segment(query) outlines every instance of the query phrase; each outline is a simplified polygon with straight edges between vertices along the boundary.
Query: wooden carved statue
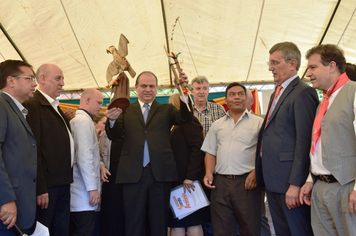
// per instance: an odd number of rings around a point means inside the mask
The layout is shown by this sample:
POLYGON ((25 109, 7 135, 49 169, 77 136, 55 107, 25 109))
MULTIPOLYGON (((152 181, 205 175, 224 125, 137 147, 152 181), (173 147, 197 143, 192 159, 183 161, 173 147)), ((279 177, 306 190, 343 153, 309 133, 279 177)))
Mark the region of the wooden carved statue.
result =
POLYGON ((131 66, 129 62, 125 58, 128 54, 128 46, 127 46, 129 42, 125 36, 121 33, 120 37, 118 49, 115 48, 115 46, 111 46, 107 49, 107 53, 113 54, 113 60, 108 66, 106 75, 107 81, 109 85, 106 87, 111 88, 112 96, 111 101, 108 107, 109 109, 113 107, 117 107, 121 108, 124 112, 130 103, 129 96, 129 80, 124 71, 128 71, 131 77, 134 78, 136 73, 131 66), (115 78, 112 77, 115 76, 115 78))

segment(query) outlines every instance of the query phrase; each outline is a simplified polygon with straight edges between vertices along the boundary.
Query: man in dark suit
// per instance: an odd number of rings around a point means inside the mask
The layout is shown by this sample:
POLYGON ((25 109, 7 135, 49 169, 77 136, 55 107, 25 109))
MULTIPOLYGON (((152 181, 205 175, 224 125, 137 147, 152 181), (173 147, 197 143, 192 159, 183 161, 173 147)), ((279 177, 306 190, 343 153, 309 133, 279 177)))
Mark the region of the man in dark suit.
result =
POLYGON ((290 42, 284 42, 274 45, 270 50, 269 65, 269 69, 273 74, 274 80, 278 85, 276 92, 272 94, 267 114, 259 134, 256 156, 256 178, 257 182, 260 187, 266 187, 267 196, 274 227, 277 235, 312 235, 310 220, 310 208, 305 205, 300 206, 299 195, 300 187, 303 186, 308 175, 309 167, 309 160, 308 156, 310 148, 311 132, 316 108, 318 104, 318 99, 316 91, 301 81, 297 74, 300 65, 301 55, 299 50, 295 44, 290 42))
POLYGON ((38 150, 38 163, 37 202, 38 207, 37 212, 37 220, 48 227, 51 235, 65 236, 69 234, 70 202, 70 183, 73 182, 73 174, 72 167, 73 163, 74 147, 73 139, 70 130, 70 126, 64 114, 58 106, 60 102, 56 99, 59 95, 64 85, 64 78, 62 70, 58 66, 51 64, 44 64, 38 68, 36 76, 40 88, 35 92, 34 97, 23 105, 30 111, 27 119, 36 138, 38 150))
MULTIPOLYGON (((106 128, 108 136, 112 140, 118 138, 123 137, 124 141, 117 174, 117 183, 123 183, 123 190, 125 207, 126 227, 126 235, 145 235, 146 220, 147 218, 150 234, 153 236, 167 236, 167 224, 171 183, 178 180, 177 168, 169 140, 169 132, 172 125, 177 125, 191 122, 193 118, 193 114, 191 104, 189 113, 186 103, 182 102, 180 111, 175 108, 172 104, 159 104, 155 99, 157 91, 157 77, 151 72, 145 72, 141 73, 137 78, 135 86, 138 96, 138 100, 130 105, 124 114, 121 114, 121 109, 117 108, 111 109, 107 111, 108 122, 106 128)), ((187 77, 184 74, 186 82, 187 77)))
POLYGON ((8 60, 0 63, 0 88, 2 91, 0 95, 0 236, 16 235, 11 229, 15 223, 27 233, 31 235, 36 225, 36 181, 37 159, 36 140, 25 118, 28 111, 20 104, 34 96, 33 95, 37 85, 32 70, 32 66, 22 61, 8 60))

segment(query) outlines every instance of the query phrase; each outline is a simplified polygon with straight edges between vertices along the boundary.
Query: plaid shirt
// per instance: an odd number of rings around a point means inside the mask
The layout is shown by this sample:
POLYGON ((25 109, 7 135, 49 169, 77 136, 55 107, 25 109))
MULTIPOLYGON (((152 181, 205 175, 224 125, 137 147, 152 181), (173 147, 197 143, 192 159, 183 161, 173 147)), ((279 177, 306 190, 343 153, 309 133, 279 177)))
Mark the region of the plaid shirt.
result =
POLYGON ((214 121, 215 121, 226 115, 225 109, 222 105, 212 102, 207 101, 207 103, 205 107, 201 112, 197 110, 195 104, 193 105, 194 113, 198 118, 202 125, 203 126, 204 136, 208 133, 209 129, 214 121))

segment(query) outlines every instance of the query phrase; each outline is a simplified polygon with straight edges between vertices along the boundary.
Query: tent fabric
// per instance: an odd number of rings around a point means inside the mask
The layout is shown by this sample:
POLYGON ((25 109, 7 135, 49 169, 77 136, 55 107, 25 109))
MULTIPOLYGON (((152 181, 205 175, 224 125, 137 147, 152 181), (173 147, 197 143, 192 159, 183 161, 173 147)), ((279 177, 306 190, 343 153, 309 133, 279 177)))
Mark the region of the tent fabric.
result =
MULTIPOLYGON (((231 82, 256 83, 274 82, 266 64, 269 56, 268 50, 276 43, 283 41, 294 41, 302 52, 302 63, 298 75, 303 76, 306 69, 305 53, 310 48, 320 43, 330 43, 339 45, 345 52, 348 62, 356 62, 355 40, 356 36, 356 0, 325 0, 321 1, 299 0, 255 0, 247 1, 225 0, 182 0, 178 1, 168 0, 155 1, 141 0, 50 0, 46 1, 36 0, 1 0, 0 5, 0 21, 2 29, 0 33, 0 61, 7 59, 25 59, 37 69, 42 63, 55 63, 63 69, 65 77, 64 91, 75 91, 87 88, 106 88, 106 68, 113 59, 112 55, 106 53, 106 48, 112 45, 118 47, 118 41, 121 33, 125 35, 129 41, 127 59, 137 73, 147 70, 152 71, 157 75, 161 88, 170 87, 170 73, 167 56, 163 50, 164 45, 176 53, 181 52, 178 59, 188 76, 192 78, 198 75, 205 75, 212 85, 226 84, 231 82), (173 41, 170 40, 173 26, 178 15, 180 17, 174 30, 173 41)), ((129 77, 132 88, 135 80, 129 77)))

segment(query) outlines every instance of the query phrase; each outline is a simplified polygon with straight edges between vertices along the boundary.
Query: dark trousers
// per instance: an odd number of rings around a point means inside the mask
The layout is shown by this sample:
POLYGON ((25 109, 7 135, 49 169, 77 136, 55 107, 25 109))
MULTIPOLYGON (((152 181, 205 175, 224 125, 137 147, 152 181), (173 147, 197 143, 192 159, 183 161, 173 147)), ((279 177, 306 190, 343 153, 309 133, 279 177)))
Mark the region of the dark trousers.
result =
POLYGON ((236 222, 238 223, 239 227, 240 235, 260 236, 261 224, 261 188, 256 188, 249 190, 245 190, 245 180, 248 174, 246 174, 234 179, 230 179, 221 175, 214 175, 214 181, 213 185, 217 187, 211 191, 211 216, 213 227, 213 235, 218 236, 237 235, 236 222))
POLYGON ((276 235, 280 235, 287 236, 291 235, 294 236, 301 236, 299 235, 308 236, 312 236, 313 234, 311 226, 310 207, 305 204, 298 207, 292 209, 288 209, 285 200, 285 194, 275 193, 271 192, 267 190, 266 192, 271 215, 276 235))
POLYGON ((169 208, 169 200, 171 187, 171 183, 167 183, 157 182, 154 178, 150 167, 145 167, 143 171, 141 179, 139 182, 131 184, 123 184, 124 207, 125 211, 126 225, 125 223, 126 236, 142 236, 146 234, 146 227, 148 227, 151 236, 167 236, 167 227, 169 208))
POLYGON ((68 236, 69 234, 70 205, 70 185, 64 185, 62 186, 57 186, 48 188, 49 204, 47 209, 42 209, 39 207, 37 207, 37 220, 48 228, 51 236, 68 236))
POLYGON ((102 188, 101 202, 100 217, 100 236, 108 236, 112 235, 117 236, 125 236, 125 216, 124 211, 123 192, 123 188, 122 184, 115 184, 118 162, 110 163, 110 170, 111 176, 108 177, 109 182, 104 182, 102 188))
POLYGON ((95 211, 84 211, 80 212, 71 212, 70 215, 70 231, 69 235, 72 236, 93 236, 94 227, 95 221, 95 211))
POLYGON ((11 229, 7 230, 9 229, 0 229, 0 235, 3 236, 17 236, 13 230, 11 229))

